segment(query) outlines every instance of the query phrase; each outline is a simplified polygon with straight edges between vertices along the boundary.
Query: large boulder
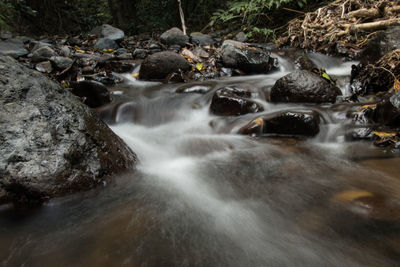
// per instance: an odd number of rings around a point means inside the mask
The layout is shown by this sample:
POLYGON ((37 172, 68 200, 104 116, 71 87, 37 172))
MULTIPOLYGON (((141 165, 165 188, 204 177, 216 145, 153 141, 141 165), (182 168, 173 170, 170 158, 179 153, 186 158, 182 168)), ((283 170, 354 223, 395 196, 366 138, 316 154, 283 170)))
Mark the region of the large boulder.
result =
POLYGON ((183 71, 183 72, 191 70, 191 66, 187 60, 182 56, 178 54, 173 52, 166 51, 164 52, 160 52, 153 54, 149 56, 142 62, 139 75, 141 79, 147 80, 158 79, 162 79, 166 78, 169 74, 174 73, 179 73, 179 71, 183 71))
POLYGON ((0 54, 10 56, 14 58, 16 58, 27 55, 29 53, 27 49, 26 49, 22 40, 16 39, 9 39, 5 41, 0 41, 0 54))
POLYGON ((175 27, 163 33, 160 37, 160 41, 164 44, 171 46, 172 45, 178 45, 182 47, 184 47, 187 42, 189 42, 189 38, 186 34, 185 36, 182 31, 178 28, 175 27))
POLYGON ((329 81, 326 80, 319 75, 309 71, 303 70, 297 70, 277 80, 274 86, 272 87, 270 95, 270 101, 273 102, 305 103, 335 103, 337 96, 341 95, 341 91, 329 81))
POLYGON ((254 120, 240 129, 239 132, 241 134, 254 135, 280 135, 303 136, 316 136, 319 132, 319 125, 320 119, 318 114, 314 112, 307 112, 287 111, 280 113, 271 115, 254 119, 254 120))
POLYGON ((0 196, 0 203, 15 202, 25 202, 32 203, 41 202, 49 198, 89 189, 97 185, 102 185, 108 182, 114 174, 133 169, 137 157, 91 110, 67 90, 41 74, 23 66, 10 57, 0 56, 0 196))
POLYGON ((254 73, 267 73, 271 70, 276 66, 276 59, 272 58, 269 52, 264 51, 258 48, 248 47, 247 44, 231 40, 227 40, 222 43, 221 51, 223 62, 223 64, 227 67, 239 69, 249 74, 254 73))
POLYGON ((90 32, 103 38, 107 38, 114 41, 121 41, 124 39, 125 35, 123 31, 108 24, 103 24, 103 25, 96 27, 90 32))
POLYGON ((221 116, 234 116, 243 115, 243 114, 260 112, 264 110, 261 105, 251 100, 251 92, 237 87, 224 87, 217 90, 214 94, 211 102, 210 109, 211 113, 221 116))

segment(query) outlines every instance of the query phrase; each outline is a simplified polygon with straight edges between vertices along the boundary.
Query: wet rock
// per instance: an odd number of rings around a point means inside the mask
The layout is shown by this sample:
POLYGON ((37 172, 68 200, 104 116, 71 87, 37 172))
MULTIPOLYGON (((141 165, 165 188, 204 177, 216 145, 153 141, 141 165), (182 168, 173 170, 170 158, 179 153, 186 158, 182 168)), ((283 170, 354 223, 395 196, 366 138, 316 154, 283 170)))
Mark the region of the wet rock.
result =
POLYGON ((176 93, 190 93, 205 94, 210 91, 211 87, 210 86, 202 85, 186 85, 181 87, 176 90, 176 93))
POLYGON ((154 79, 163 79, 165 78, 169 75, 167 74, 183 72, 191 70, 191 66, 190 65, 185 58, 180 55, 173 52, 165 51, 167 52, 161 52, 153 54, 147 57, 142 63, 140 70, 140 78, 145 80, 154 79))
POLYGON ((375 112, 376 106, 373 105, 365 107, 361 107, 359 111, 354 114, 353 121, 356 128, 351 131, 349 137, 352 139, 369 139, 373 136, 372 130, 370 126, 373 122, 372 118, 375 112))
POLYGON ((246 42, 248 38, 247 37, 245 33, 244 32, 240 32, 236 34, 234 39, 239 42, 246 42))
POLYGON ((85 75, 92 74, 94 73, 94 68, 91 66, 86 66, 84 67, 83 67, 81 71, 83 72, 81 73, 85 75))
POLYGON ((96 27, 90 32, 103 38, 105 38, 118 42, 118 41, 122 41, 124 39, 125 35, 123 31, 108 24, 103 24, 103 25, 96 27))
POLYGON ((140 49, 138 48, 134 50, 133 54, 132 54, 134 58, 141 59, 142 59, 146 58, 147 54, 147 51, 144 49, 140 49))
POLYGON ((341 95, 340 89, 333 85, 328 81, 324 79, 319 75, 305 70, 298 70, 287 75, 277 80, 274 86, 272 87, 270 95, 270 101, 273 102, 305 103, 335 103, 337 96, 341 95))
POLYGON ((296 112, 289 111, 277 114, 271 116, 261 117, 254 120, 239 130, 239 134, 256 135, 268 134, 279 135, 309 136, 316 136, 319 132, 319 125, 320 119, 318 114, 314 112, 296 112))
POLYGON ((82 190, 86 190, 98 185, 102 185, 111 179, 112 175, 133 168, 136 158, 133 152, 87 107, 68 91, 42 75, 23 66, 11 58, 0 56, 0 141, 0 203, 11 202, 41 202, 51 197, 69 194, 82 190))
POLYGON ((56 56, 57 56, 56 52, 51 48, 48 46, 43 46, 34 51, 33 53, 32 60, 33 62, 37 62, 45 60, 49 60, 51 57, 56 56))
POLYGON ((71 92, 76 95, 82 98, 84 103, 90 107, 95 108, 107 104, 111 102, 111 98, 107 88, 101 83, 96 81, 84 80, 86 81, 74 82, 69 83, 71 88, 72 88, 71 92))
POLYGON ((51 57, 50 59, 56 69, 63 70, 71 66, 74 61, 71 59, 66 57, 54 56, 56 57, 51 57))
POLYGON ((104 49, 112 49, 117 50, 119 47, 117 43, 113 40, 108 38, 100 38, 96 43, 94 46, 95 49, 103 50, 104 49))
POLYGON ((374 36, 368 43, 362 52, 360 56, 361 61, 363 64, 367 64, 374 63, 386 54, 396 49, 400 49, 400 26, 395 26, 397 27, 392 27, 384 31, 377 32, 374 36))
POLYGON ((164 44, 171 46, 172 45, 179 45, 180 47, 184 47, 187 42, 189 42, 189 38, 186 34, 185 36, 182 31, 178 28, 175 27, 163 33, 160 37, 160 41, 164 44))
POLYGON ((191 36, 191 42, 196 45, 199 46, 208 46, 212 44, 215 44, 216 42, 211 36, 207 35, 198 35, 196 36, 191 36))
POLYGON ((276 61, 274 58, 270 57, 270 53, 257 48, 249 48, 246 44, 239 42, 231 40, 227 40, 222 44, 221 51, 223 60, 223 64, 227 67, 239 69, 249 74, 252 73, 267 73, 275 67, 276 61))
POLYGON ((378 103, 376 107, 375 112, 373 116, 373 120, 378 123, 382 125, 384 125, 392 127, 400 127, 400 91, 399 91, 390 95, 390 94, 384 97, 383 100, 378 103))
POLYGON ((8 39, 8 40, 0 42, 0 54, 10 56, 14 58, 16 58, 28 55, 28 51, 25 47, 23 41, 16 39, 8 39))
POLYGON ((263 107, 259 104, 249 99, 251 96, 251 92, 245 90, 237 87, 224 87, 217 90, 214 94, 211 102, 210 109, 211 113, 221 116, 236 116, 245 114, 250 113, 254 113, 263 111, 263 107))
POLYGON ((46 73, 50 73, 54 70, 53 69, 52 65, 50 61, 46 61, 38 63, 37 63, 35 67, 35 69, 39 71, 39 72, 46 73))
POLYGON ((296 68, 300 70, 306 70, 310 71, 314 69, 318 69, 317 65, 308 57, 305 55, 301 55, 296 58, 294 63, 295 63, 296 68))
POLYGON ((392 88, 394 81, 393 75, 397 77, 400 73, 400 59, 399 57, 400 49, 396 49, 386 54, 375 63, 366 65, 361 63, 356 66, 354 64, 352 67, 351 78, 351 82, 350 89, 353 96, 361 96, 363 95, 387 91, 392 88))

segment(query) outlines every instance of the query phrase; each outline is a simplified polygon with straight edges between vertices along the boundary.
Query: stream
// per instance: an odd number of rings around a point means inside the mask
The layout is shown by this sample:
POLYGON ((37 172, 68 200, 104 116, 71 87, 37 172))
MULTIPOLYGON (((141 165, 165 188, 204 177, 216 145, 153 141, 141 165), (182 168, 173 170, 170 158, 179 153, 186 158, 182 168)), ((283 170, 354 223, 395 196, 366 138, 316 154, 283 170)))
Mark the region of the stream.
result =
MULTIPOLYGON (((145 267, 170 266, 400 266, 400 202, 399 151, 376 147, 369 141, 350 141, 345 136, 356 127, 345 114, 354 107, 350 104, 301 105, 297 104, 272 104, 264 100, 276 80, 295 69, 294 63, 283 56, 278 56, 281 70, 265 75, 230 77, 188 84, 166 84, 138 81, 129 74, 122 75, 126 82, 111 89, 116 102, 112 107, 100 112, 111 127, 137 154, 140 162, 136 171, 114 179, 112 183, 96 190, 53 200, 41 207, 26 211, 16 210, 6 207, 0 209, 0 266, 141 266, 145 267), (236 134, 240 128, 261 115, 286 110, 305 110, 316 110, 322 118, 319 134, 315 138, 272 137, 253 137, 236 134), (256 101, 264 107, 264 112, 236 117, 220 117, 209 114, 209 105, 214 92, 224 86, 237 86, 251 89, 256 101), (181 88, 192 88, 205 93, 175 93, 181 88)), ((339 59, 311 53, 310 58, 320 67, 325 67, 328 73, 335 78, 344 95, 348 95, 349 76, 352 62, 343 62, 339 59)))

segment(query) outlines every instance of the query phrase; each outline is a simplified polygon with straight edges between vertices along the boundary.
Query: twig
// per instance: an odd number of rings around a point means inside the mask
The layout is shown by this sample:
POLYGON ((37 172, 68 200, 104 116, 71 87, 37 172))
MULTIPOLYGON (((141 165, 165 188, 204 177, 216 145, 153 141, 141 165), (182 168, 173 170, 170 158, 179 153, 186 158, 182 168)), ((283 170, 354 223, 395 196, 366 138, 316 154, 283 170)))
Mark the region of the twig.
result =
POLYGON ((186 29, 184 15, 181 5, 181 0, 178 0, 179 9, 180 17, 182 25, 182 29, 185 36, 186 34, 186 29))
POLYGON ((301 11, 288 8, 283 7, 282 9, 285 10, 297 13, 304 15, 307 13, 302 11, 301 11))

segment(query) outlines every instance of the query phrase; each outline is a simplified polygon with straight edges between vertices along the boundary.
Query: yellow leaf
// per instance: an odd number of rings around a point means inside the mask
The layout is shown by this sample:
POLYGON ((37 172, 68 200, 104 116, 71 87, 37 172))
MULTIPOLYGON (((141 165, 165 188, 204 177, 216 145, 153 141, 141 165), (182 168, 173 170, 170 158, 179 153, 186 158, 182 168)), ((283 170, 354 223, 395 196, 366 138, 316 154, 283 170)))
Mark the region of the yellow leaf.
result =
POLYGON ((254 120, 253 119, 253 123, 254 123, 258 125, 263 126, 264 122, 262 118, 260 117, 258 118, 254 120))
POLYGON ((385 132, 373 131, 373 133, 377 136, 381 138, 389 138, 394 137, 398 134, 395 132, 385 132))
POLYGON ((201 63, 197 63, 196 65, 196 69, 200 71, 205 69, 205 66, 201 63))
POLYGON ((375 104, 366 104, 368 105, 363 105, 360 109, 360 111, 362 111, 369 108, 376 108, 377 105, 375 104))
POLYGON ((332 200, 336 202, 351 202, 357 199, 364 197, 373 197, 374 195, 370 192, 362 190, 345 190, 347 191, 343 191, 337 194, 332 197, 332 200))
POLYGON ((188 62, 193 63, 193 61, 190 57, 186 56, 184 56, 187 60, 188 62))
POLYGON ((74 46, 75 51, 76 50, 80 50, 80 47, 78 46, 74 46))
POLYGON ((139 73, 135 73, 131 74, 131 76, 135 78, 139 77, 139 73))
POLYGON ((395 78, 393 88, 395 92, 399 92, 400 90, 400 82, 397 78, 396 80, 395 78))

